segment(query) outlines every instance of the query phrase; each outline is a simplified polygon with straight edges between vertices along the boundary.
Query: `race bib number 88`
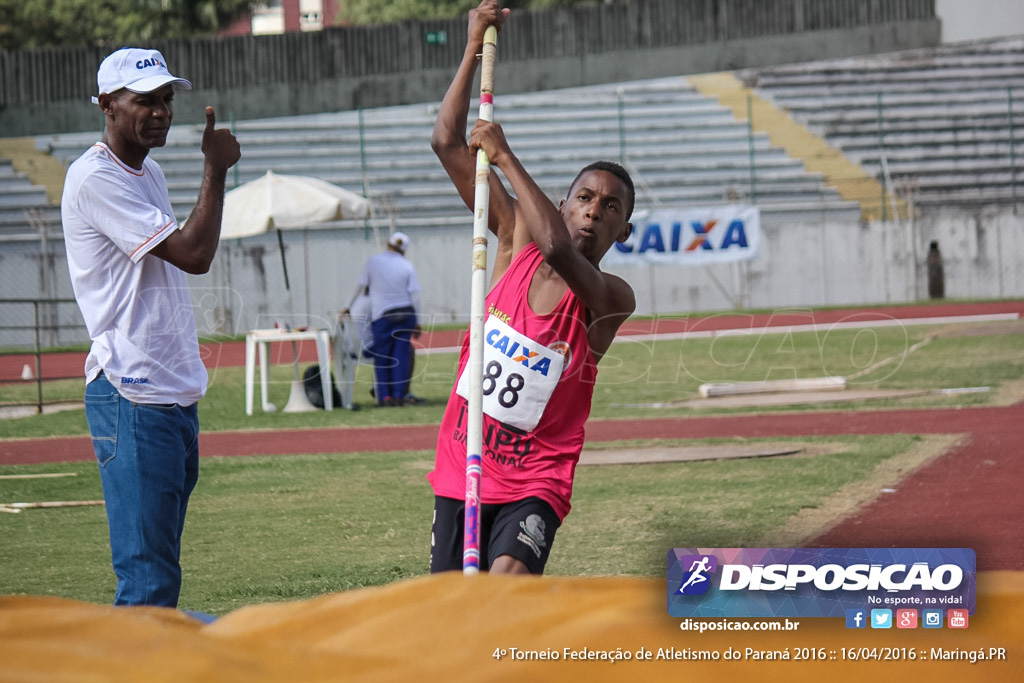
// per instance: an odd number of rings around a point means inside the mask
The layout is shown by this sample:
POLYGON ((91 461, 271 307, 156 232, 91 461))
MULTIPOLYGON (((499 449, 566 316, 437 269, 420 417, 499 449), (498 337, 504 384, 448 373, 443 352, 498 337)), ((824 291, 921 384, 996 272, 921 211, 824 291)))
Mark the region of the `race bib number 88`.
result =
MULTIPOLYGON (((486 319, 484 334, 484 366, 482 383, 483 411, 491 417, 511 426, 528 431, 532 430, 538 423, 561 375, 565 359, 562 354, 528 338, 492 315, 486 319)), ((456 389, 457 393, 468 400, 469 388, 468 374, 465 368, 459 378, 456 389)))

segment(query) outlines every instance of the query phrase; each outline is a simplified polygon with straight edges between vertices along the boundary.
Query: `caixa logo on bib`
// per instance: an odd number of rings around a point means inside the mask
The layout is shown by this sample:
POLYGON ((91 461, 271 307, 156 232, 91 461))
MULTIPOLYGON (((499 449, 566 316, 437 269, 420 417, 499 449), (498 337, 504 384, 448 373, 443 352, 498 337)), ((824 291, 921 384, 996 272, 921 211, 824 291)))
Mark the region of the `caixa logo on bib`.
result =
POLYGON ((975 602, 976 560, 974 551, 966 548, 725 548, 707 549, 677 548, 668 553, 667 582, 667 607, 671 617, 844 617, 847 609, 889 608, 960 608, 974 614, 975 602))

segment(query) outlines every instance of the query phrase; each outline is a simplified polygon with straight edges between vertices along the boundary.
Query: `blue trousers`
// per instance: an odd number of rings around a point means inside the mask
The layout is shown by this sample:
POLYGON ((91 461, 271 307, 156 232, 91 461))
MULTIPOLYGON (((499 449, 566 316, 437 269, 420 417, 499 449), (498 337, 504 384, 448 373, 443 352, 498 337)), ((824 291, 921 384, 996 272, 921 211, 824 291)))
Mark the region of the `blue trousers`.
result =
POLYGON ((409 384, 411 372, 410 362, 411 338, 417 322, 415 312, 412 307, 389 310, 370 324, 373 337, 373 345, 369 352, 374 357, 375 394, 378 404, 386 403, 392 399, 400 401, 404 398, 409 384))
POLYGON ((152 605, 176 607, 181 587, 180 544, 189 497, 198 479, 198 406, 137 404, 124 399, 102 374, 86 386, 85 397, 86 415, 97 459, 106 506, 113 568, 118 581, 114 605, 152 605))

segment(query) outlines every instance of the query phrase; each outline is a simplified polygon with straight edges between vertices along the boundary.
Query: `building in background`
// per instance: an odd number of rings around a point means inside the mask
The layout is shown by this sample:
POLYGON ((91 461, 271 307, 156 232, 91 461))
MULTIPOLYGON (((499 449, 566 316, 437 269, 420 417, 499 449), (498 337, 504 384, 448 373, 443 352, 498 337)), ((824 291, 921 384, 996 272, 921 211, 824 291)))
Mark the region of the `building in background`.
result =
MULTIPOLYGON (((1018 0, 935 0, 935 12, 942 22, 942 42, 946 43, 1015 35, 1024 35, 1024 4, 1018 0)), ((313 31, 332 26, 339 11, 342 0, 268 0, 256 7, 252 15, 241 17, 220 35, 264 35, 298 31, 313 31)))
POLYGON ((339 9, 339 0, 270 0, 255 7, 251 15, 241 17, 221 32, 221 36, 240 35, 268 35, 299 31, 315 31, 332 26, 339 9))
POLYGON ((1024 35, 1024 4, 1017 0, 935 0, 935 12, 942 22, 942 43, 948 43, 1020 35, 1024 35))

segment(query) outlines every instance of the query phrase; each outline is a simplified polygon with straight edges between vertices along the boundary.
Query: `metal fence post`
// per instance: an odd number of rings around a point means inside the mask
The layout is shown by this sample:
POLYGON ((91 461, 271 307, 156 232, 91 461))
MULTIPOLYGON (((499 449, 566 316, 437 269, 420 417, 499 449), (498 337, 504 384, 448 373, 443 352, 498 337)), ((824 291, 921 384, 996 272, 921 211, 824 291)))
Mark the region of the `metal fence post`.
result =
POLYGON ((34 317, 34 350, 35 372, 35 378, 37 389, 37 401, 36 406, 37 414, 42 414, 43 410, 43 393, 41 371, 41 351, 40 328, 40 300, 33 301, 34 317))
MULTIPOLYGON (((370 197, 365 144, 364 111, 361 107, 358 111, 358 124, 359 138, 360 160, 363 189, 363 195, 368 201, 370 197)), ((364 239, 369 239, 370 235, 370 218, 364 218, 364 239)))
MULTIPOLYGON (((233 187, 238 187, 240 183, 239 164, 235 163, 233 166, 233 187)), ((233 110, 229 113, 231 133, 237 137, 237 129, 235 115, 233 110)))
POLYGON ((754 140, 753 108, 752 103, 753 96, 752 93, 747 93, 748 140, 749 166, 751 202, 755 206, 757 203, 756 178, 754 140))
POLYGON ((620 87, 617 91, 617 108, 618 122, 620 162, 624 167, 627 163, 626 152, 625 114, 624 113, 624 90, 620 87))
POLYGON ((887 188, 885 175, 882 171, 882 161, 884 153, 883 110, 882 105, 882 94, 880 90, 877 94, 877 106, 876 104, 877 118, 878 149, 879 155, 879 178, 881 189, 880 201, 881 207, 881 217, 882 221, 887 220, 887 208, 886 204, 887 188))
POLYGON ((1009 133, 1010 153, 1011 179, 1011 195, 1014 215, 1018 215, 1016 171, 1015 141, 1014 130, 1014 121, 1013 100, 1012 87, 1007 86, 1008 104, 1009 133))

